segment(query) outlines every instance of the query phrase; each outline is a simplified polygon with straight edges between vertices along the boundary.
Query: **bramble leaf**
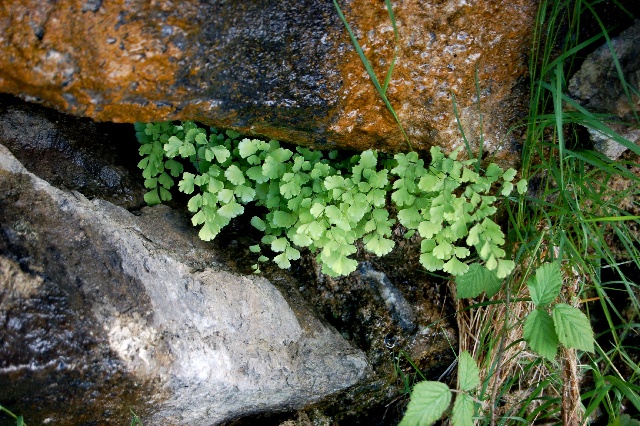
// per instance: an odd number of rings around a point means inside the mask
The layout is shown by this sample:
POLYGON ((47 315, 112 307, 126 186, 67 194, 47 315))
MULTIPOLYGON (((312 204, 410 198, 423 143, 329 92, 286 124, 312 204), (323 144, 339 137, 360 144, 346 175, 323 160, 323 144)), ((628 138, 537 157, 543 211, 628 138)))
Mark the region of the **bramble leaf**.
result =
POLYGON ((559 294, 562 286, 562 277, 558 261, 551 263, 546 263, 540 266, 536 271, 535 278, 532 279, 527 283, 532 300, 535 305, 539 307, 543 307, 549 304, 555 300, 559 294))
POLYGON ((458 361, 458 386, 460 390, 466 391, 470 391, 476 388, 480 383, 479 370, 475 361, 467 351, 463 351, 460 355, 458 361))
POLYGON ((474 402, 472 397, 465 393, 461 393, 456 396, 453 408, 451 420, 453 426, 473 426, 474 424, 473 418, 474 410, 474 402))
POLYGON ((551 361, 555 358, 558 346, 558 339, 552 317, 545 311, 537 308, 528 315, 524 325, 523 336, 533 350, 542 356, 551 361))
POLYGON ((424 381, 415 385, 411 394, 411 398, 404 416, 398 426, 424 426, 429 425, 441 418, 444 412, 448 407, 451 401, 451 390, 444 384, 439 382, 429 381, 424 381))
POLYGON ((472 263, 466 273, 465 273, 456 277, 457 298, 474 298, 480 295, 484 290, 487 294, 487 297, 491 297, 501 288, 501 281, 497 278, 496 274, 478 263, 472 263))
POLYGON ((554 306, 553 311, 553 320, 559 341, 567 348, 573 348, 594 353, 594 342, 593 331, 590 323, 587 317, 578 309, 566 304, 559 303, 554 306))

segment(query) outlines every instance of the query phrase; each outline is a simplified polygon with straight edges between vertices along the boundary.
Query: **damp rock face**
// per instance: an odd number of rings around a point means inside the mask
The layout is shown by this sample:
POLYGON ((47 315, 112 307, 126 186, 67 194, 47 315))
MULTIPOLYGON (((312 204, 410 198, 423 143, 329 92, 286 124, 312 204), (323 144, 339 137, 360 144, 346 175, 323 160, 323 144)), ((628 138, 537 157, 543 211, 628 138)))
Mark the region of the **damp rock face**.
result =
MULTIPOLYGON (((639 120, 637 113, 640 109, 640 97, 635 90, 625 90, 620 80, 618 71, 611 52, 613 48, 626 82, 630 88, 637 88, 640 83, 640 20, 636 20, 632 26, 611 40, 611 48, 607 43, 601 46, 588 56, 580 68, 571 79, 568 88, 570 96, 582 106, 593 113, 613 114, 614 120, 606 124, 613 130, 633 143, 640 143, 640 130, 637 125, 639 120), (636 123, 635 127, 627 123, 636 123)), ((594 148, 612 159, 617 159, 628 149, 597 130, 588 129, 589 133, 594 144, 594 148)))
POLYGON ((198 239, 186 220, 166 206, 144 208, 138 216, 101 199, 89 200, 79 193, 60 190, 30 172, 4 146, 0 145, 0 385, 3 405, 25 414, 29 424, 127 424, 132 407, 146 424, 214 425, 242 416, 270 411, 298 409, 366 379, 371 374, 365 355, 346 342, 341 336, 315 319, 304 303, 290 304, 266 278, 229 273, 214 250, 198 239))
POLYGON ((26 103, 8 95, 0 95, 0 143, 11 150, 14 156, 30 171, 58 188, 78 191, 90 199, 98 197, 128 209, 140 208, 144 205, 142 197, 146 191, 139 178, 139 173, 132 174, 126 166, 136 165, 138 158, 130 125, 109 125, 106 132, 105 126, 86 119, 74 117, 33 104, 26 103))
MULTIPOLYGON (((127 122, 187 119, 319 148, 408 150, 398 128, 370 82, 331 1, 302 0, 293 5, 283 0, 201 2, 197 0, 180 1, 70 0, 47 2, 36 0, 6 0, 0 8, 0 90, 44 103, 66 112, 103 121, 127 122)), ((435 144, 447 150, 463 145, 451 102, 454 93, 462 124, 472 144, 479 139, 481 115, 486 151, 499 150, 507 158, 513 142, 506 138, 508 125, 517 118, 524 98, 515 84, 524 76, 531 24, 538 3, 533 0, 442 1, 406 0, 393 4, 400 36, 397 45, 384 3, 353 0, 339 2, 382 83, 397 49, 397 61, 387 93, 416 150, 424 150, 435 144), (481 93, 476 96, 475 70, 481 93)))

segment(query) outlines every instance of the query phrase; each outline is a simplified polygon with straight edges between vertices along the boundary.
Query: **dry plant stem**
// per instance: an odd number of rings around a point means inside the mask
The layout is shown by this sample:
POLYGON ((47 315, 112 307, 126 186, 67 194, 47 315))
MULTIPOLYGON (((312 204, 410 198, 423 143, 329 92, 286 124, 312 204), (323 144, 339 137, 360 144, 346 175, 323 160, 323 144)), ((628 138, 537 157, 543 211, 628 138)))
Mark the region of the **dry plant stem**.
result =
MULTIPOLYGON (((580 377, 578 376, 577 359, 577 351, 574 349, 569 349, 562 347, 562 377, 563 381, 562 390, 562 405, 561 409, 563 425, 570 426, 578 426, 582 424, 582 419, 584 415, 584 408, 581 403, 580 386, 580 377)), ((571 295, 574 301, 572 305, 579 309, 579 299, 575 296, 579 293, 581 276, 576 269, 566 270, 566 289, 569 295, 571 295)))
POLYGON ((496 403, 495 398, 497 393, 502 367, 502 361, 504 353, 504 347, 506 343, 508 323, 509 316, 511 292, 508 283, 505 287, 506 299, 504 306, 505 306, 505 311, 503 327, 500 331, 501 337, 498 352, 497 350, 496 366, 496 370, 494 374, 494 381, 490 399, 491 397, 491 425, 495 426, 496 420, 496 403))
POLYGON ((562 415, 563 425, 568 426, 577 426, 581 425, 581 419, 583 416, 583 408, 581 403, 579 381, 577 370, 577 357, 575 349, 571 349, 563 348, 563 378, 562 401, 562 415))

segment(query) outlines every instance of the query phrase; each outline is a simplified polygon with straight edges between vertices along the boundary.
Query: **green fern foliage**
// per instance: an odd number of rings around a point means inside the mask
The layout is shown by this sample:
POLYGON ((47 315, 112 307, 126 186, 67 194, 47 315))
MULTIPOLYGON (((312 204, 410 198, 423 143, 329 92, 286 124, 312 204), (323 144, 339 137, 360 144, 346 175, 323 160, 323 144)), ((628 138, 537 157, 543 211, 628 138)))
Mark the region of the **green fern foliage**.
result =
MULTIPOLYGON (((324 274, 332 276, 346 275, 356 270, 356 243, 361 240, 364 249, 378 256, 386 255, 393 249, 392 228, 399 222, 410 235, 416 232, 422 239, 421 264, 430 271, 441 270, 457 277, 468 272, 473 249, 484 265, 483 270, 495 277, 489 283, 504 277, 513 269, 513 262, 505 259, 504 234, 491 218, 496 212, 497 197, 489 194, 498 191, 506 198, 514 189, 515 169, 504 170, 491 163, 482 176, 475 171, 476 160, 457 161, 457 151, 446 157, 437 147, 431 150, 431 162, 429 166, 414 152, 390 157, 371 150, 340 160, 337 151, 326 153, 301 147, 292 150, 282 147, 278 142, 244 138, 234 131, 204 130, 191 121, 178 124, 168 123, 136 124, 136 133, 141 145, 139 150, 143 158, 139 164, 149 190, 144 200, 151 205, 172 199, 170 191, 178 177, 178 190, 192 196, 188 202, 193 225, 200 227, 199 237, 207 241, 214 239, 232 219, 244 213, 244 207, 251 202, 268 210, 264 217, 253 217, 250 224, 265 234, 260 243, 275 253, 272 259, 280 268, 288 268, 292 261, 300 258, 300 249, 307 248, 315 254, 324 274), (391 217, 388 205, 395 204, 396 217, 391 217), (191 166, 191 171, 184 171, 184 165, 191 166)), ((261 254, 261 246, 252 246, 251 251, 261 254)), ((517 186, 524 192, 527 183, 517 186)), ((269 260, 260 254, 259 261, 269 260)), ((258 262, 253 269, 260 270, 258 262)))

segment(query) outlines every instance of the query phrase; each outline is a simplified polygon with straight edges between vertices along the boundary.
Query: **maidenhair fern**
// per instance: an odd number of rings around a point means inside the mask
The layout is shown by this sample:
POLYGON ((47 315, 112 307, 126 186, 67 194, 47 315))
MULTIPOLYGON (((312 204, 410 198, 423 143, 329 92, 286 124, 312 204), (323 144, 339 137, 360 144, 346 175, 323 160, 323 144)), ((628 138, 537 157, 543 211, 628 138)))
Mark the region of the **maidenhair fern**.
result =
MULTIPOLYGON (((398 222, 406 228, 407 237, 417 232, 422 239, 420 262, 429 271, 441 270, 455 276, 466 274, 473 249, 484 263, 483 269, 503 279, 513 268, 513 262, 505 259, 504 234, 492 218, 496 211, 495 185, 503 198, 513 192, 514 169, 504 170, 491 163, 482 176, 471 167, 477 160, 457 161, 457 152, 446 157, 438 147, 431 150, 431 162, 427 167, 416 153, 396 154, 394 158, 369 150, 339 162, 335 151, 325 153, 301 147, 292 150, 281 147, 278 142, 244 138, 234 131, 219 132, 214 129, 208 132, 192 122, 183 122, 180 126, 169 123, 136 124, 142 158, 139 164, 149 190, 144 199, 150 205, 171 199, 170 189, 174 184, 174 178, 181 176, 178 187, 181 192, 192 195, 188 203, 194 226, 200 226, 199 237, 210 241, 234 218, 244 213, 244 206, 251 202, 268 210, 263 217, 254 216, 250 223, 265 234, 260 242, 275 254, 272 260, 282 268, 288 268, 291 261, 300 258, 300 249, 306 247, 316 254, 323 272, 331 276, 347 275, 356 269, 356 242, 361 241, 367 251, 379 256, 389 253, 396 246, 390 235, 397 218, 390 215, 388 205, 394 203, 398 222), (193 170, 184 173, 182 162, 192 164, 193 170)), ((259 244, 250 250, 260 254, 259 261, 266 261, 259 244)), ((516 187, 521 194, 526 190, 526 182, 521 181, 516 187)))

